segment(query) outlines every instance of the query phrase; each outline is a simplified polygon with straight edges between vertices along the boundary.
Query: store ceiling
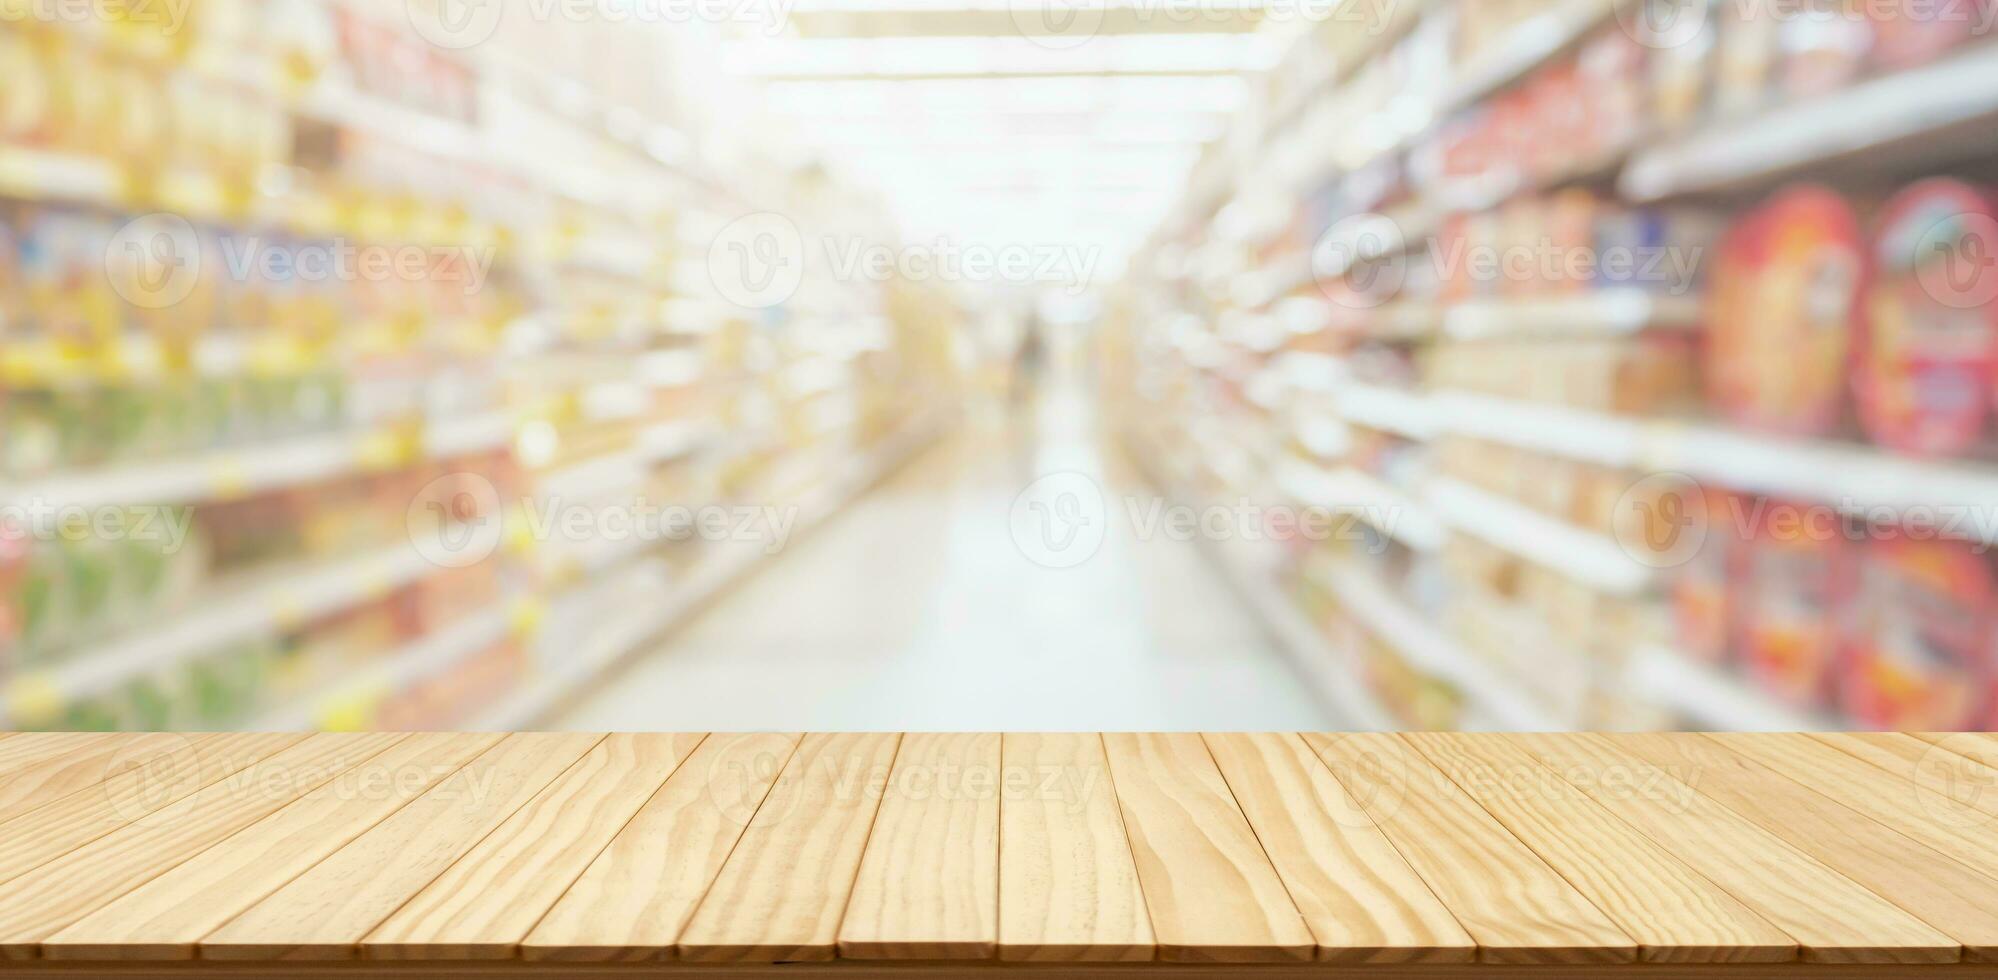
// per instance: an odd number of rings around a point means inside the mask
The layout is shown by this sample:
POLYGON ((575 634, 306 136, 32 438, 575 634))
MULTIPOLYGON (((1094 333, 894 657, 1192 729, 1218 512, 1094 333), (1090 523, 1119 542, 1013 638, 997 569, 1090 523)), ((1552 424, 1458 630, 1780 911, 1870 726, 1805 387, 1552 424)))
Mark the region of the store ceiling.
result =
POLYGON ((821 151, 831 167, 884 193, 909 240, 966 245, 1093 248, 1102 251, 1098 269, 1115 269, 1174 203, 1205 143, 1217 139, 1252 91, 1244 76, 1270 68, 1290 34, 1255 0, 798 0, 779 30, 731 40, 722 60, 731 73, 763 85, 762 104, 800 144, 821 151))

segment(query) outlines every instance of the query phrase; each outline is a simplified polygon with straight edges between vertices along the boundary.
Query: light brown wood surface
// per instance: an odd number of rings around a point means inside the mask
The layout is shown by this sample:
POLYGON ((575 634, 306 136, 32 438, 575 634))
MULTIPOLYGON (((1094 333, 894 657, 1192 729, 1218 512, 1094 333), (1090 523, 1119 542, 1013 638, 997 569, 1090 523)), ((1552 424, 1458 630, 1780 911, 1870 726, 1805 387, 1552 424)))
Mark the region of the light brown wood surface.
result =
POLYGON ((823 960, 835 957, 838 930, 898 746, 897 734, 813 734, 805 737, 741 838, 682 934, 677 950, 683 959, 717 961, 823 960))
POLYGON ((838 933, 838 953, 844 959, 991 959, 997 947, 1001 737, 997 734, 910 733, 903 736, 886 789, 875 818, 838 933))
POLYGON ((1795 958, 1798 946, 1784 933, 1569 784, 1535 757, 1507 741, 1454 733, 1417 733, 1403 736, 1639 945, 1643 960, 1659 962, 1779 962, 1795 958))
POLYGON ((1571 736, 1526 735, 1508 736, 1553 766, 1570 783, 1798 940, 1804 960, 1829 963, 1938 963, 1959 961, 1962 947, 1947 936, 1745 818, 1697 792, 1691 782, 1616 747, 1601 735, 1582 734, 1571 736))
POLYGON ((1279 962, 1312 959, 1316 942, 1239 807, 1199 734, 1180 734, 1105 734, 1104 742, 1140 881, 1145 892, 1161 959, 1202 962, 1279 962))
POLYGON ((1120 971, 1173 970, 1193 978, 1375 975, 1400 980, 1489 976, 1747 980, 1998 975, 1998 805, 1998 744, 1985 736, 1816 735, 977 734, 0 736, 0 971, 31 977, 155 978, 576 976, 815 975, 811 960, 846 974, 942 978, 980 970, 1110 980, 1120 971))
POLYGON ((999 958, 1020 961, 1141 961, 1153 959, 1156 949, 1149 914, 1127 839, 1101 736, 1094 733, 1006 733, 1001 743, 1007 777, 1001 809, 999 958))
POLYGON ((1231 733, 1205 736, 1207 743, 1229 787, 1316 940, 1318 959, 1343 963, 1468 962, 1475 958, 1476 944, 1303 740, 1295 735, 1231 733))
POLYGON ((1384 735, 1306 735, 1307 742, 1478 943, 1481 961, 1500 963, 1628 962, 1637 958, 1637 944, 1529 848, 1398 736, 1384 735))

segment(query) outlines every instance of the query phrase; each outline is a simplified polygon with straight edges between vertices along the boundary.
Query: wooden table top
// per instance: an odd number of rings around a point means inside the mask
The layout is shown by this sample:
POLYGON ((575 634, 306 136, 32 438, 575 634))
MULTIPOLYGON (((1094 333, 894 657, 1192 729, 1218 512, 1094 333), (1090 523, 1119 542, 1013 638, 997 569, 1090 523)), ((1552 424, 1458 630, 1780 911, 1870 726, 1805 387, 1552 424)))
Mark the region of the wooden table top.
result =
MULTIPOLYGON (((706 964, 836 960, 1087 964, 1184 963, 1344 965, 1382 975, 1468 975, 1466 964, 1632 964, 1658 978, 1713 964, 1869 964, 1901 974, 1910 967, 1998 961, 1998 735, 751 734, 18 734, 0 737, 0 958, 0 972, 109 961, 532 961, 706 964)), ((1737 968, 1730 975, 1799 975, 1737 968)))

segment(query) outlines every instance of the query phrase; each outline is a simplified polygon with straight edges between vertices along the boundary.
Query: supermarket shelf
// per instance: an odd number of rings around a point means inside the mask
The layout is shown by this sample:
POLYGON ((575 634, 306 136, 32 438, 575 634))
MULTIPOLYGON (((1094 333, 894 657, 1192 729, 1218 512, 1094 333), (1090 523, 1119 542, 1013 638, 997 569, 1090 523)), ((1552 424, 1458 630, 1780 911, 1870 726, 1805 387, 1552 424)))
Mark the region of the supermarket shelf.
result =
POLYGON ((77 701, 103 694, 136 677, 215 651, 238 640, 295 628, 313 619, 386 596, 394 590, 442 570, 410 542, 402 542, 365 555, 311 563, 292 569, 263 569, 252 573, 258 585, 197 599, 183 615, 128 631, 114 640, 75 652, 63 664, 18 675, 7 687, 0 726, 40 720, 77 701))
POLYGON ((466 617, 418 639, 384 658, 380 664, 364 668, 360 674, 302 702, 263 714, 244 727, 251 731, 289 731, 348 728, 340 716, 353 706, 371 703, 390 693, 403 690, 415 683, 452 667, 465 658, 508 637, 515 620, 515 606, 501 603, 466 617))
POLYGON ((1301 503, 1355 516, 1386 536, 1414 550, 1428 552, 1440 549, 1448 537, 1448 528, 1426 507, 1375 477, 1349 466, 1330 470, 1294 462, 1277 471, 1275 483, 1286 493, 1301 503))
POLYGON ((1441 392, 1429 396, 1432 410, 1443 431, 1532 451, 1624 469, 1639 466, 1643 460, 1643 424, 1635 420, 1557 406, 1457 392, 1441 392))
MULTIPOLYGON (((228 448, 177 459, 117 466, 47 478, 0 488, 0 500, 47 507, 185 503, 214 498, 228 498, 304 484, 358 472, 388 468, 409 450, 393 427, 356 432, 315 435, 277 442, 228 448)), ((420 453, 432 459, 493 449, 505 445, 512 432, 512 420, 502 412, 432 423, 425 431, 420 453)))
POLYGON ((0 196, 34 200, 57 201, 108 206, 118 204, 124 199, 129 183, 124 172, 109 161, 98 157, 53 152, 25 147, 0 147, 0 196))
POLYGON ((1435 118, 1441 118, 1484 99, 1517 81, 1578 43, 1613 14, 1616 3, 1603 0, 1569 0, 1513 27, 1498 46, 1472 61, 1451 84, 1434 111, 1435 118))
POLYGON ((1433 399, 1423 394, 1385 386, 1349 384, 1337 391, 1334 399, 1338 414, 1349 422, 1419 441, 1429 441, 1443 428, 1443 418, 1433 399))
MULTIPOLYGON (((644 606, 636 617, 615 623, 578 647, 564 646, 560 672, 528 678, 514 696, 505 699, 467 726, 467 730, 508 731, 531 728, 644 644, 673 628, 770 556, 762 547, 734 547, 718 557, 704 559, 674 591, 644 606)), ((838 511, 939 436, 947 420, 933 417, 885 439, 873 452, 851 464, 847 475, 832 481, 798 505, 799 519, 793 536, 838 511)))
POLYGON ((1500 727, 1522 731, 1558 731, 1573 728, 1534 703, 1530 697, 1437 629, 1367 572, 1351 566, 1333 564, 1317 574, 1318 580, 1331 591, 1351 617, 1399 652, 1412 667, 1453 685, 1500 727))
POLYGON ((1639 288, 1615 288, 1559 297, 1513 300, 1465 302, 1451 307, 1443 314, 1444 332, 1457 339, 1546 336, 1578 336, 1632 333, 1648 329, 1690 329, 1700 324, 1701 306, 1699 296, 1661 296, 1639 288))
POLYGON ((1866 81, 1820 97, 1705 128, 1686 137, 1650 147, 1635 155, 1620 179, 1620 190, 1636 201, 1652 201, 1679 195, 1740 189, 1771 182, 1804 168, 1863 156, 1869 159, 1897 157, 1943 162, 1998 145, 1998 88, 1990 82, 1998 73, 1998 46, 1987 43, 1932 64, 1866 81))
MULTIPOLYGON (((1311 686, 1318 699, 1333 710, 1342 726, 1351 730, 1388 731, 1404 727, 1394 715, 1379 704, 1367 690, 1349 653, 1335 649, 1315 624, 1287 598, 1285 590, 1259 562, 1241 552, 1239 542, 1233 546, 1201 536, 1199 542, 1229 587, 1256 615, 1311 686)), ((1180 504, 1202 509, 1204 500, 1180 487, 1160 463, 1175 458, 1161 451, 1153 440, 1128 427, 1124 431, 1128 454, 1153 485, 1180 504)))
POLYGON ((1998 542, 1998 467, 1963 462, 1902 457, 1869 446, 1794 439, 1675 421, 1640 421, 1591 412, 1450 392, 1432 396, 1446 428, 1454 433, 1608 466, 1674 473, 1730 489, 1826 504, 1856 515, 1881 510, 1930 512, 1948 525, 1947 534, 1989 544, 1998 542))
POLYGON ((1697 663, 1669 649, 1647 645, 1635 651, 1625 665, 1624 682, 1630 696, 1677 711, 1700 726, 1732 731, 1834 731, 1849 728, 1836 720, 1790 708, 1754 690, 1742 680, 1711 666, 1697 663))
POLYGON ((1517 501, 1453 479, 1432 480, 1427 496, 1432 506, 1451 527, 1509 553, 1609 593, 1628 596, 1642 593, 1654 583, 1653 571, 1628 555, 1611 537, 1590 532, 1545 515, 1517 501))

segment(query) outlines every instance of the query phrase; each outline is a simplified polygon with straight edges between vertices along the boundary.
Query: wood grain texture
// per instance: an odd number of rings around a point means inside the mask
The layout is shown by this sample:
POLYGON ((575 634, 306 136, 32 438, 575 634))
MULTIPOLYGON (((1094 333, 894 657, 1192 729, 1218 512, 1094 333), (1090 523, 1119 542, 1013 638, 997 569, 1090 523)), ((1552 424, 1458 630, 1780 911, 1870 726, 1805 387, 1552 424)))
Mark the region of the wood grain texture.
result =
POLYGON ((1184 962, 1281 962, 1311 959, 1317 950, 1314 938, 1284 887, 1201 738, 1197 734, 1119 733, 1104 735, 1105 748, 1137 870, 1150 912, 1160 959, 1184 962))
MULTIPOLYGON (((1998 735, 1980 732, 1948 732, 1944 733, 1909 733, 1910 737, 1919 739, 1977 763, 1985 769, 1998 772, 1998 735)), ((1998 793, 1998 784, 1989 788, 1998 793)))
POLYGON ((1822 963, 1945 963, 1960 960, 1960 944, 1733 811, 1698 793, 1688 779, 1698 781, 1697 771, 1676 774, 1623 751, 1599 735, 1508 736, 1560 772, 1566 780, 1796 939, 1804 961, 1822 963))
POLYGON ((1960 807, 1966 818, 1971 810, 1991 818, 1998 818, 1998 771, 1973 758, 1976 742, 1967 736, 1935 743, 1899 733, 1813 733, 1809 736, 1914 785, 1917 803, 1927 799, 1946 799, 1960 807))
POLYGON ((1220 771, 1317 942, 1317 959, 1342 963, 1466 962, 1474 960, 1477 945, 1302 739, 1293 734, 1235 734, 1204 735, 1220 771))
POLYGON ((170 757, 188 744, 188 736, 146 733, 127 736, 102 735, 26 734, 6 743, 21 743, 15 751, 6 751, 6 744, 0 744, 0 823, 75 793, 95 787, 124 770, 161 756, 170 757))
POLYGON ((1637 944, 1524 844, 1409 745, 1393 735, 1308 735, 1303 736, 1317 755, 1480 946, 1479 960, 1491 963, 1618 963, 1634 961, 1637 944))
POLYGON ((713 961, 823 960, 835 957, 837 932, 901 737, 891 734, 811 734, 804 737, 683 932, 677 947, 681 959, 713 961))
POLYGON ((45 958, 107 961, 125 959, 154 960, 193 959, 199 939, 304 872, 442 780, 499 739, 499 735, 413 734, 224 841, 138 887, 52 936, 42 945, 45 958))
POLYGON ((216 735, 167 736, 167 741, 116 753, 105 762, 107 778, 30 809, 0 825, 0 883, 4 883, 106 835, 142 820, 190 795, 304 739, 303 734, 234 734, 216 735))
POLYGON ((998 938, 998 884, 1001 742, 999 734, 909 733, 903 737, 861 861, 838 934, 838 956, 855 959, 987 959, 995 955, 998 938))
POLYGON ((1776 771, 1728 752, 1710 738, 1692 734, 1609 735, 1617 747, 1655 764, 1698 773, 1698 792, 1735 811, 1965 945, 1966 957, 1988 958, 1998 937, 1998 879, 1988 878, 1776 771))
POLYGON ((1038 734, 1009 732, 1001 740, 1005 778, 1001 812, 998 958, 1013 961, 1145 961, 1155 957, 1156 945, 1100 736, 1093 733, 1038 734))
MULTIPOLYGON (((1813 786, 1836 787, 1839 799, 1851 808, 1989 877, 1998 878, 1998 823, 1986 809, 1972 805, 1980 795, 1998 791, 1966 787, 1956 792, 1936 792, 1919 785, 1907 772, 1897 773, 1814 736, 1799 734, 1767 734, 1747 741, 1736 735, 1710 735, 1729 750, 1813 786)), ((1938 749, 1937 759, 1962 758, 1938 749)), ((1865 754, 1864 746, 1852 746, 1852 750, 1865 754)))
POLYGON ((682 930, 799 743, 798 734, 722 734, 710 735, 586 870, 520 945, 524 959, 600 962, 672 959, 682 930))
POLYGON ((10 881, 0 892, 0 955, 14 959, 36 957, 42 941, 113 900, 277 810, 401 740, 401 734, 321 734, 308 737, 248 767, 10 881))
POLYGON ((227 960, 340 960, 356 958, 360 941, 601 740, 598 734, 520 734, 509 736, 415 800, 201 940, 200 957, 227 960))
POLYGON ((705 737, 687 734, 611 734, 493 831, 363 940, 363 957, 370 959, 511 959, 527 934, 705 737))
POLYGON ((1451 733, 1409 733, 1403 737, 1639 945, 1641 958, 1649 962, 1781 962, 1798 958, 1795 940, 1564 781, 1540 761, 1514 744, 1482 736, 1451 733))

